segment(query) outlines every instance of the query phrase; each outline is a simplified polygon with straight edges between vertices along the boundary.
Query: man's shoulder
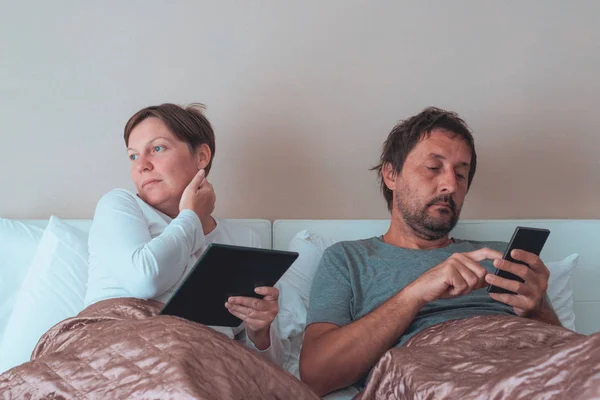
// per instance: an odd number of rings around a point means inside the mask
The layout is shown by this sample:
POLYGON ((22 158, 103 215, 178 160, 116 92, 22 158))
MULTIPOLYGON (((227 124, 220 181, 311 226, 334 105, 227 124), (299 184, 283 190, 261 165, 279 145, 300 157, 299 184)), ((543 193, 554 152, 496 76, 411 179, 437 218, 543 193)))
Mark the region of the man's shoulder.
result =
POLYGON ((374 250, 377 246, 377 241, 381 240, 376 237, 373 237, 364 239, 348 241, 340 241, 333 244, 324 250, 324 255, 331 256, 338 256, 342 255, 346 256, 350 256, 374 250))

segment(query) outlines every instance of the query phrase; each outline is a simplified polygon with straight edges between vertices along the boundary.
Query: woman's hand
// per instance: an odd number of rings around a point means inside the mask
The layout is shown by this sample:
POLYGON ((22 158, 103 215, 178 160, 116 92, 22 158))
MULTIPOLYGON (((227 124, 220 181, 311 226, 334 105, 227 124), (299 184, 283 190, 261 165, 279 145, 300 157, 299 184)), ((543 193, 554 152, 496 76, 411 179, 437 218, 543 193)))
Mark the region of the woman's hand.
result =
POLYGON ((262 299, 237 296, 229 298, 225 305, 229 312, 245 322, 246 331, 249 338, 259 350, 266 350, 270 345, 270 327, 278 312, 278 305, 279 289, 272 287, 259 287, 255 289, 256 293, 264 296, 262 299))
POLYGON ((205 176, 205 172, 202 168, 187 186, 182 195, 179 206, 180 211, 187 209, 193 210, 202 221, 211 215, 215 207, 216 197, 213 186, 208 181, 205 176))

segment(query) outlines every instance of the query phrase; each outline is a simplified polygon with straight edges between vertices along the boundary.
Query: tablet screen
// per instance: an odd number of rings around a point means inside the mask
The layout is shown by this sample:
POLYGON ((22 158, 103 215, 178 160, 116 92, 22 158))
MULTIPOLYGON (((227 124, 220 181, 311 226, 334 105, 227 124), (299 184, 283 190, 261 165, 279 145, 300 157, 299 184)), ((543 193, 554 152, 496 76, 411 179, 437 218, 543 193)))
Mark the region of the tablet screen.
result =
POLYGON ((217 244, 212 243, 208 246, 206 250, 183 282, 167 303, 161 314, 176 316, 207 325, 234 327, 238 326, 243 322, 227 310, 225 303, 230 296, 262 297, 254 292, 255 288, 261 286, 273 286, 298 257, 298 253, 283 251, 217 244))

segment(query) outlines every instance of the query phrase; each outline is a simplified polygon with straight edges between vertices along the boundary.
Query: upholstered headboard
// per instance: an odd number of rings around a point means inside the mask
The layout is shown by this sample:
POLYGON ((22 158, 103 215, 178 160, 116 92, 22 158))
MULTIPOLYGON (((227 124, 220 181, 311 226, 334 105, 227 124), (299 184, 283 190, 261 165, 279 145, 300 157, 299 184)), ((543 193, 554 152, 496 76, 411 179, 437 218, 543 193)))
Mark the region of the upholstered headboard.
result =
MULTIPOLYGON (((261 246, 265 248, 271 248, 272 244, 272 232, 271 223, 269 220, 259 219, 226 219, 227 222, 238 225, 242 225, 252 229, 259 235, 261 246)), ((91 219, 64 219, 64 221, 77 228, 86 232, 89 232, 92 221, 91 219)), ((23 220, 21 221, 44 228, 48 224, 48 220, 23 220)))
MULTIPOLYGON (((509 241, 516 226, 530 226, 550 229, 551 233, 541 255, 544 261, 557 261, 573 253, 580 253, 580 260, 574 273, 573 284, 577 331, 584 333, 591 333, 600 331, 600 273, 600 220, 467 220, 459 222, 452 235, 464 239, 509 241)), ((308 229, 315 233, 338 240, 353 240, 384 234, 389 225, 389 220, 276 220, 273 225, 273 249, 286 249, 294 235, 301 230, 308 229)))

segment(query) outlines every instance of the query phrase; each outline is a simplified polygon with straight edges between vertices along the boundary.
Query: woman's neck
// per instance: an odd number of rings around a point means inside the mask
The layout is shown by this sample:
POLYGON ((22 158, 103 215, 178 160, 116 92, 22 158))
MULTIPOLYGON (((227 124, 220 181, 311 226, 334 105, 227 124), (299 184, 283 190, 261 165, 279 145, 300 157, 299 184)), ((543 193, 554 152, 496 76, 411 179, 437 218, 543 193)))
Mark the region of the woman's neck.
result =
MULTIPOLYGON (((151 206, 173 219, 177 217, 180 211, 178 202, 173 202, 173 204, 169 205, 151 206)), ((203 230, 204 235, 208 235, 210 233, 216 228, 217 224, 215 219, 210 215, 199 219, 200 220, 203 230)))

